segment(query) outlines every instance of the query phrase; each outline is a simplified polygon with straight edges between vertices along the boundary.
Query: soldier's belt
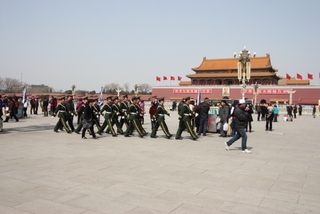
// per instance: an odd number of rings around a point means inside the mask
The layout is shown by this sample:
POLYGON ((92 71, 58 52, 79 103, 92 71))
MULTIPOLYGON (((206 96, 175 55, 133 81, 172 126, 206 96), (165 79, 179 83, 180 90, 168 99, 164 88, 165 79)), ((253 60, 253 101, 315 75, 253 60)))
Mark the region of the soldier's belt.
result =
POLYGON ((124 112, 128 110, 126 109, 122 109, 123 112, 124 110, 124 112))
POLYGON ((190 114, 183 114, 186 116, 190 116, 190 114))
POLYGON ((137 113, 129 113, 133 115, 135 114, 139 114, 137 113))
POLYGON ((66 112, 63 110, 59 110, 59 112, 66 112))
POLYGON ((158 116, 164 116, 164 114, 158 114, 158 116))
POLYGON ((106 114, 111 114, 113 112, 106 112, 106 114))

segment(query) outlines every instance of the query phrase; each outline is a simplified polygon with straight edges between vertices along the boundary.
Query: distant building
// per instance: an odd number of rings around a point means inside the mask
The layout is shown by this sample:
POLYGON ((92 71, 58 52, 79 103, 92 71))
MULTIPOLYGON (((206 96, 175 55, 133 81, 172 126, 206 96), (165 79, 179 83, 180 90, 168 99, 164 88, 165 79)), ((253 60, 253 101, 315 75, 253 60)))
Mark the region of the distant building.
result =
MULTIPOLYGON (((197 73, 195 74, 186 75, 191 79, 191 85, 239 85, 238 74, 238 58, 218 59, 207 59, 204 57, 202 62, 200 66, 191 69, 197 73)), ((250 58, 251 64, 251 78, 248 84, 252 84, 257 83, 263 85, 277 85, 280 78, 276 73, 278 70, 272 67, 269 53, 264 57, 256 57, 250 58)))
POLYGON ((43 84, 39 85, 28 85, 27 92, 30 93, 50 93, 52 92, 52 88, 43 84))
MULTIPOLYGON (((166 100, 179 100, 187 96, 197 99, 198 93, 201 92, 202 101, 205 96, 211 99, 222 99, 223 97, 227 97, 231 99, 241 99, 243 89, 238 80, 238 69, 237 65, 240 58, 216 59, 207 59, 204 57, 200 66, 192 69, 196 74, 192 74, 186 75, 191 81, 181 81, 178 86, 155 86, 152 90, 152 95, 159 97, 165 97, 166 100)), ((289 80, 277 75, 278 70, 271 65, 270 54, 266 54, 266 57, 256 57, 250 58, 251 66, 251 77, 245 91, 245 98, 257 101, 258 102, 263 99, 271 103, 290 103, 290 90, 294 91, 291 102, 297 104, 318 104, 320 101, 320 86, 310 86, 310 80, 297 80, 293 78, 289 80), (258 92, 254 91, 254 86, 255 82, 259 84, 258 92)))

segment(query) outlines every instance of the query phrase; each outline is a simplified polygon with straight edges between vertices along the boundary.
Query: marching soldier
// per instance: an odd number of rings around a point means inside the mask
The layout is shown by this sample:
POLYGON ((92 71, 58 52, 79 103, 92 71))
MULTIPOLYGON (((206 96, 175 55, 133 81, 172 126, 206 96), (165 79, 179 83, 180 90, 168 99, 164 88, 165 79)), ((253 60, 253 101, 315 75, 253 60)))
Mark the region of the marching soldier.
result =
POLYGON ((97 133, 100 135, 101 135, 104 129, 108 126, 110 128, 112 136, 115 137, 117 136, 114 129, 113 128, 112 123, 111 119, 112 120, 113 111, 112 110, 112 96, 108 97, 107 98, 107 102, 104 106, 100 112, 100 114, 103 114, 104 110, 105 112, 104 116, 105 120, 103 124, 100 129, 99 129, 97 133))
POLYGON ((123 124, 125 124, 127 128, 128 126, 127 112, 129 108, 128 103, 128 97, 129 96, 125 95, 124 94, 123 99, 120 105, 120 118, 121 116, 120 123, 120 127, 122 130, 123 124))
POLYGON ((130 105, 128 113, 130 121, 129 126, 128 126, 126 131, 124 134, 125 137, 130 137, 130 136, 132 133, 134 128, 136 129, 140 137, 143 138, 144 134, 139 125, 139 109, 137 106, 137 98, 135 97, 133 97, 132 100, 133 103, 130 105))
POLYGON ((57 115, 58 115, 59 120, 56 125, 54 129, 54 131, 58 133, 59 132, 58 129, 63 126, 67 132, 67 133, 71 133, 71 132, 68 127, 66 123, 66 114, 67 109, 65 105, 65 99, 64 97, 60 99, 61 101, 60 103, 55 110, 53 118, 54 117, 57 115))
POLYGON ((181 136, 182 133, 186 127, 191 136, 193 140, 197 140, 197 136, 193 129, 192 130, 191 124, 190 122, 192 117, 194 117, 194 112, 189 108, 190 98, 191 97, 186 97, 185 99, 184 97, 185 103, 179 112, 179 118, 180 120, 179 127, 176 134, 176 139, 182 139, 181 136))
POLYGON ((83 113, 85 108, 85 106, 88 102, 88 97, 86 97, 83 99, 83 103, 79 109, 77 113, 79 116, 80 118, 81 116, 80 122, 78 126, 75 130, 75 133, 80 134, 80 132, 83 126, 82 121, 84 117, 83 113))
POLYGON ((151 138, 155 138, 157 137, 156 134, 159 127, 160 126, 168 139, 170 139, 172 136, 169 131, 165 122, 165 114, 169 116, 171 115, 165 110, 163 103, 164 105, 164 98, 159 98, 159 104, 157 108, 156 112, 153 117, 156 119, 156 123, 154 128, 153 129, 151 134, 151 138))
POLYGON ((93 122, 97 127, 98 131, 101 128, 100 123, 100 107, 98 103, 98 102, 97 98, 96 100, 94 100, 92 107, 94 115, 93 122))
POLYGON ((139 95, 137 98, 136 96, 137 102, 136 106, 139 112, 138 119, 139 119, 139 123, 138 124, 140 128, 140 130, 142 130, 143 135, 147 135, 148 134, 145 130, 142 125, 142 120, 140 118, 140 114, 145 114, 145 113, 140 107, 140 100, 141 102, 139 95))
POLYGON ((124 133, 121 127, 120 126, 118 118, 119 114, 120 116, 119 98, 117 97, 113 99, 114 102, 112 106, 113 113, 112 118, 112 127, 115 123, 117 128, 118 134, 119 132, 122 136, 124 133))

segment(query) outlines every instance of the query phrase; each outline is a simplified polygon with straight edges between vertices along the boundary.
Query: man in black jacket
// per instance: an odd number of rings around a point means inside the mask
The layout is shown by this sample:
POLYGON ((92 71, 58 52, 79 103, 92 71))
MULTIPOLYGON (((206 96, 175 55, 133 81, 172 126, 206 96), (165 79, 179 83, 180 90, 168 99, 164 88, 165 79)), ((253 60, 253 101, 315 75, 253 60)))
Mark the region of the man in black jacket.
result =
POLYGON ((76 131, 75 130, 74 126, 73 125, 73 118, 75 114, 76 114, 74 105, 73 100, 73 95, 72 97, 71 95, 67 97, 67 102, 66 100, 65 105, 67 109, 66 119, 72 132, 76 131))
POLYGON ((93 120, 95 116, 94 112, 93 111, 93 104, 94 100, 89 100, 85 105, 83 113, 83 121, 82 119, 83 126, 82 135, 82 139, 86 139, 85 134, 87 130, 88 130, 91 135, 92 135, 93 139, 97 139, 97 138, 93 129, 93 120))
POLYGON ((228 120, 230 116, 230 108, 229 106, 225 100, 223 100, 222 99, 221 104, 219 115, 221 120, 220 119, 221 123, 220 132, 220 137, 225 137, 227 136, 227 132, 223 130, 223 127, 225 123, 228 123, 228 120))
POLYGON ((204 102, 200 104, 199 114, 200 120, 199 128, 198 133, 198 135, 201 135, 202 132, 204 137, 205 135, 206 137, 206 133, 208 124, 208 115, 210 107, 208 103, 208 99, 206 98, 205 98, 204 102))
POLYGON ((229 150, 231 145, 237 140, 241 138, 242 138, 242 152, 245 153, 251 153, 251 151, 247 149, 246 142, 247 144, 247 137, 245 129, 247 126, 248 114, 245 110, 246 103, 245 100, 239 100, 239 107, 235 108, 234 117, 236 118, 234 119, 235 125, 236 135, 231 139, 229 141, 225 142, 226 148, 226 150, 229 150))

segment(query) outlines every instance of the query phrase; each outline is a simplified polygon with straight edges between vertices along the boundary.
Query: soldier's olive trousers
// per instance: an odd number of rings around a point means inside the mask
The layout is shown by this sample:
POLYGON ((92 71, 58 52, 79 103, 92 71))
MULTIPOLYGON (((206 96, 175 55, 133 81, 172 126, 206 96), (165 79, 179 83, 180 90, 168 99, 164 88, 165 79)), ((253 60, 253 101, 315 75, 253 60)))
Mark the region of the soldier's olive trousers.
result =
POLYGON ((197 135, 196 134, 192 128, 190 122, 191 121, 180 121, 178 131, 177 129, 176 138, 177 139, 181 138, 181 135, 182 133, 185 129, 186 127, 191 136, 194 140, 197 139, 197 135))
MULTIPOLYGON (((117 118, 118 117, 113 117, 112 121, 112 125, 113 127, 115 123, 116 124, 117 132, 121 134, 122 135, 124 133, 121 127, 120 128, 120 124, 117 118)), ((110 130, 109 126, 106 132, 109 132, 110 130)))
POLYGON ((155 137, 159 127, 160 125, 163 131, 167 137, 171 137, 171 135, 165 122, 166 121, 157 121, 152 131, 151 136, 151 137, 155 137))
POLYGON ((100 135, 107 126, 110 128, 111 132, 111 133, 114 137, 116 134, 114 129, 112 125, 111 119, 108 118, 107 120, 106 118, 103 124, 99 130, 98 131, 98 132, 100 135))
POLYGON ((59 120, 56 125, 54 129, 54 131, 58 131, 59 128, 63 126, 67 132, 70 132, 70 130, 67 125, 66 122, 65 118, 59 118, 59 120))
POLYGON ((130 126, 129 125, 129 123, 127 117, 122 118, 122 117, 121 115, 120 124, 119 126, 122 130, 122 128, 125 123, 126 127, 130 126))
POLYGON ((139 125, 140 122, 139 119, 134 119, 129 123, 129 127, 128 125, 126 132, 123 134, 126 136, 128 136, 132 134, 134 128, 135 128, 140 136, 141 137, 145 136, 144 135, 144 131, 143 133, 144 130, 141 130, 140 126, 139 125))

